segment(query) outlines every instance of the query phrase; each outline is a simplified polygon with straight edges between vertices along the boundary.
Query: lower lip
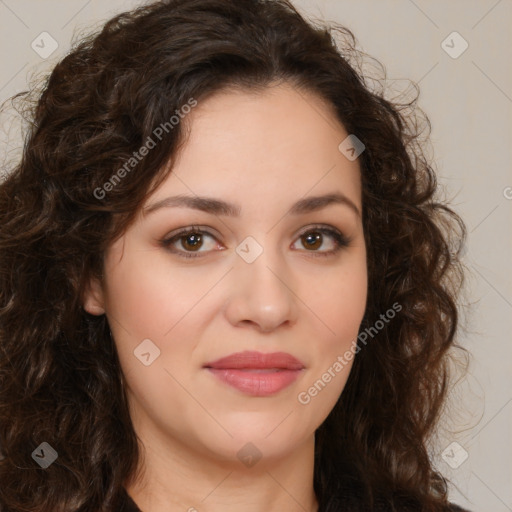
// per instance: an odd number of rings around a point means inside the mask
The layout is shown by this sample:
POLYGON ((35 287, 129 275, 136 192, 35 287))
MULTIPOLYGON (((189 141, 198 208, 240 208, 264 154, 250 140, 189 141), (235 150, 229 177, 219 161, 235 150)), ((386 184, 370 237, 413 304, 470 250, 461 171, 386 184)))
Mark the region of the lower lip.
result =
POLYGON ((254 370, 224 369, 208 368, 208 370, 221 380, 226 383, 244 393, 253 396, 270 396, 280 391, 288 386, 300 376, 302 370, 254 370))

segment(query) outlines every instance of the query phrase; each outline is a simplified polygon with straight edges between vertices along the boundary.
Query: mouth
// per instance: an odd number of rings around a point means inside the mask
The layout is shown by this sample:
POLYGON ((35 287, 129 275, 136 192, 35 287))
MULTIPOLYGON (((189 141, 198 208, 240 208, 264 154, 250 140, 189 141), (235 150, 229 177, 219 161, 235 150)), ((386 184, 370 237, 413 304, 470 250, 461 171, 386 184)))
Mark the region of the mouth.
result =
POLYGON ((279 352, 266 354, 252 351, 246 351, 233 354, 206 364, 205 368, 222 382, 250 396, 269 396, 277 393, 290 385, 301 375, 305 368, 304 364, 290 354, 279 352))

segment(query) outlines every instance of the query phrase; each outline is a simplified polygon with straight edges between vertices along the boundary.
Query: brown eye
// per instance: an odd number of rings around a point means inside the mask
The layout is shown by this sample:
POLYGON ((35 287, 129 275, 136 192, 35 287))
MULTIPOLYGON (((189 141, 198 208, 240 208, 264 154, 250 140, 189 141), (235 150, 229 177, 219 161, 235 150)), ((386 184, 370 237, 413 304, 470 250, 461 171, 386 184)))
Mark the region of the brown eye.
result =
POLYGON ((315 256, 333 256, 344 247, 349 247, 351 240, 334 228, 318 227, 310 227, 307 231, 303 231, 299 237, 301 244, 306 250, 306 252, 310 252, 315 256), (327 250, 318 250, 325 244, 326 240, 329 240, 332 248, 327 250))
MULTIPOLYGON (((184 229, 160 242, 162 246, 171 252, 185 258, 194 258, 204 256, 213 249, 222 250, 226 248, 219 248, 219 244, 214 243, 217 239, 213 234, 198 227, 193 226, 188 228, 184 229), (207 242, 208 238, 212 240, 209 248, 207 242)), ((333 256, 344 247, 348 247, 351 241, 336 229, 323 227, 311 227, 306 231, 299 235, 296 243, 300 240, 302 246, 308 252, 315 256, 333 256), (318 250, 327 243, 325 242, 329 240, 332 248, 325 250, 318 250)))
POLYGON ((305 247, 309 249, 316 249, 321 247, 323 239, 321 233, 317 231, 313 231, 301 236, 301 239, 305 247))
MULTIPOLYGON (((177 254, 182 257, 188 258, 199 257, 203 256, 209 250, 201 250, 209 238, 215 241, 216 239, 214 235, 197 227, 192 227, 183 230, 172 236, 161 241, 162 246, 172 252, 177 254)), ((216 247, 214 242, 210 242, 212 248, 216 247)))
POLYGON ((182 236, 178 239, 181 241, 182 247, 186 250, 197 251, 201 247, 203 242, 202 238, 202 234, 198 233, 191 233, 182 236))

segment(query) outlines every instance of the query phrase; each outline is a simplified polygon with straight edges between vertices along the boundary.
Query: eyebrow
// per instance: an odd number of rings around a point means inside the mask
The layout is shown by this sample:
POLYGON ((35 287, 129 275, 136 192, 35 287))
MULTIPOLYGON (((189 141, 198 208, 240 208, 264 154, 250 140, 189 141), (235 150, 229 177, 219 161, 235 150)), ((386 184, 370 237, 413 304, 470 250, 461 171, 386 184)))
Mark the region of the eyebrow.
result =
MULTIPOLYGON (((241 212, 241 206, 210 197, 179 195, 177 196, 168 197, 149 205, 144 208, 144 216, 148 215, 162 208, 179 207, 184 207, 198 210, 215 215, 235 217, 239 217, 241 212)), ((359 217, 361 217, 360 210, 348 197, 341 193, 332 193, 318 196, 312 196, 301 199, 292 205, 289 213, 293 215, 299 215, 314 212, 322 209, 330 205, 338 204, 347 206, 359 217)))

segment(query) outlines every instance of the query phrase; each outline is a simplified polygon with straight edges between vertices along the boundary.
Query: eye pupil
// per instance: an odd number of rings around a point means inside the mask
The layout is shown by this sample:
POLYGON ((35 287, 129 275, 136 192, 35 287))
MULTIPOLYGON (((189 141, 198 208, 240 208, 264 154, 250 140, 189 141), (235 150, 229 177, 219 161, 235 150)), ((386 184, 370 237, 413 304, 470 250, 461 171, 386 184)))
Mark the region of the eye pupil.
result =
POLYGON ((321 244, 322 234, 318 232, 311 232, 303 236, 303 240, 306 240, 306 245, 310 248, 316 249, 317 248, 322 245, 321 244))
POLYGON ((201 234, 194 233, 190 234, 189 234, 184 237, 184 244, 181 244, 187 249, 196 249, 200 246, 202 242, 202 238, 201 234))

